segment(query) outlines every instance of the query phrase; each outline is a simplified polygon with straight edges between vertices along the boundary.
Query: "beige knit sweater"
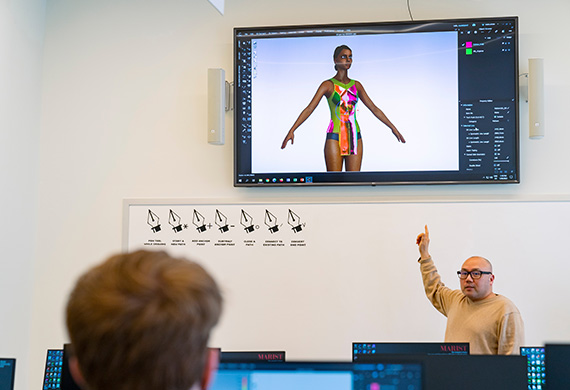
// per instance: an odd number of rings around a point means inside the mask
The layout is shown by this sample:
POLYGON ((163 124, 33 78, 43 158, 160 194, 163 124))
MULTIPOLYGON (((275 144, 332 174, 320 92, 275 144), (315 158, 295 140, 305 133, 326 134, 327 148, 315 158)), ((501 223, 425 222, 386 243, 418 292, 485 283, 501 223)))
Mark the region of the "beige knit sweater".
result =
POLYGON ((478 301, 473 301, 468 298, 459 290, 452 290, 443 284, 432 259, 419 260, 426 295, 436 309, 448 318, 445 336, 445 342, 470 342, 470 354, 520 354, 520 346, 524 345, 524 324, 518 308, 506 297, 496 294, 492 297, 478 301))

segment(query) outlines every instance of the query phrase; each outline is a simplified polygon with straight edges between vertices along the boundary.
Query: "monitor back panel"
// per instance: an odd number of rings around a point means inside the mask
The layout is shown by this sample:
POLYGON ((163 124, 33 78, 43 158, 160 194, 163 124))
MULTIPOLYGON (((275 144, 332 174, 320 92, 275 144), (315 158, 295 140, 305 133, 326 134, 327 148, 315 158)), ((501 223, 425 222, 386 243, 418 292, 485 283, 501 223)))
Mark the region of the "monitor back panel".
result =
POLYGON ((285 362, 285 351, 221 351, 220 358, 220 362, 225 363, 256 362, 285 362))
POLYGON ((469 343, 430 342, 352 342, 352 358, 354 362, 358 362, 361 356, 368 355, 406 355, 410 354, 415 355, 469 355, 469 343))
POLYGON ((81 390, 79 386, 75 382, 73 378, 69 369, 69 360, 72 355, 72 349, 71 344, 64 344, 63 353, 63 361, 61 375, 61 390, 81 390))
POLYGON ((570 388, 570 344, 545 344, 546 387, 549 390, 567 389, 570 388))
POLYGON ((525 356, 484 355, 394 355, 390 356, 369 354, 362 356, 359 360, 360 364, 365 363, 372 363, 381 364, 387 361, 396 362, 421 361, 423 365, 424 382, 426 390, 482 390, 522 390, 527 388, 527 361, 525 356))

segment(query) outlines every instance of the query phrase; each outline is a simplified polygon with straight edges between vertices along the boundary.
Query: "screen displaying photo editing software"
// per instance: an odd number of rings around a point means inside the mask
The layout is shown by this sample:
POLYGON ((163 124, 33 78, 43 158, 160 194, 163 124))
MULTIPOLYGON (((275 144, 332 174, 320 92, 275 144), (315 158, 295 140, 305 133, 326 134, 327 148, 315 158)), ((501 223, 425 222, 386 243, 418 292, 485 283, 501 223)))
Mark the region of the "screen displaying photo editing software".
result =
POLYGON ((63 349, 48 349, 46 359, 43 387, 41 388, 44 390, 54 390, 61 389, 61 382, 63 362, 63 357, 64 353, 63 349))
POLYGON ((469 343, 430 342, 353 342, 353 349, 352 353, 353 361, 356 362, 360 360, 364 357, 366 358, 370 355, 469 355, 469 343))
POLYGON ((518 17, 449 20, 268 27, 234 28, 234 80, 235 84, 234 137, 234 186, 275 186, 491 183, 519 183, 518 60, 518 17), (318 105, 294 132, 294 139, 284 143, 287 134, 323 83, 332 81, 336 73, 333 53, 341 44, 349 47, 352 61, 348 70, 348 78, 359 82, 361 86, 351 101, 344 102, 350 83, 339 89, 340 102, 328 102, 326 94, 320 96, 318 105), (344 136, 345 128, 355 149, 340 157, 345 161, 340 171, 330 168, 326 160, 338 152, 325 149, 325 142, 344 136), (397 129, 406 142, 402 143, 362 100, 362 89, 371 101, 397 129), (360 166, 348 168, 348 159, 360 158, 360 166))
POLYGON ((410 362, 394 364, 389 363, 375 364, 365 364, 322 362, 288 362, 286 363, 221 363, 210 390, 311 390, 319 389, 336 390, 378 390, 382 389, 401 390, 418 390, 423 388, 422 367, 421 363, 410 362))
POLYGON ((528 390, 541 390, 545 389, 546 378, 545 353, 545 346, 525 346, 520 348, 520 352, 522 356, 526 356, 528 365, 527 375, 528 379, 528 390))
POLYGON ((16 359, 12 358, 0 358, 0 390, 14 390, 15 375, 15 371, 16 359))

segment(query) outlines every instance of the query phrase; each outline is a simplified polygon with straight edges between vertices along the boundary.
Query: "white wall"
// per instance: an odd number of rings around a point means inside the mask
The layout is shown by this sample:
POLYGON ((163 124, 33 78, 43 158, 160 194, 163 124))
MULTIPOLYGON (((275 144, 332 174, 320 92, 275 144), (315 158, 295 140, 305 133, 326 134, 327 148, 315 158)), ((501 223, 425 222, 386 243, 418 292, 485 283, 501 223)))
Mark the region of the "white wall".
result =
POLYGON ((444 202, 362 202, 298 202, 289 199, 286 203, 228 203, 192 202, 128 201, 128 233, 124 249, 156 248, 192 258, 203 263, 222 285, 226 303, 222 320, 215 330, 210 344, 228 350, 287 350, 287 359, 350 359, 351 341, 442 341, 446 319, 430 305, 425 295, 417 262, 419 254, 414 241, 425 223, 429 223, 431 242, 430 251, 445 283, 452 288, 459 288, 459 281, 455 273, 465 258, 481 254, 493 262, 495 275, 494 292, 506 295, 515 302, 525 321, 526 345, 537 345, 568 338, 569 307, 553 297, 563 297, 570 263, 556 261, 562 244, 570 234, 570 226, 557 215, 570 215, 570 202, 460 201, 444 202), (227 218, 228 231, 223 233, 215 227, 198 233, 192 224, 195 210, 204 216, 206 226, 213 221, 217 211, 227 218), (189 227, 175 233, 168 222, 171 209, 189 227), (149 209, 159 217, 162 230, 153 233, 147 223, 149 209), (247 233, 239 222, 242 210, 248 214, 255 230, 247 233), (273 214, 279 230, 271 233, 264 221, 266 210, 273 214), (302 223, 300 231, 294 233, 287 217, 290 209, 302 223))
POLYGON ((0 263, 0 295, 2 299, 0 306, 0 357, 13 357, 17 358, 16 371, 16 388, 27 388, 29 365, 29 335, 31 327, 31 310, 33 271, 33 262, 37 221, 36 203, 38 176, 38 153, 40 121, 40 90, 41 62, 44 26, 44 0, 0 0, 0 181, 1 185, 0 198, 2 205, 2 222, 0 226, 0 245, 2 252, 0 263))
MULTIPOLYGON (((570 3, 565 0, 550 0, 539 5, 532 0, 441 0, 426 2, 410 1, 415 19, 512 15, 520 16, 520 46, 521 74, 527 71, 526 58, 545 57, 546 111, 547 136, 539 142, 526 138, 527 108, 521 103, 521 185, 375 187, 292 189, 236 189, 232 187, 232 133, 228 130, 225 146, 211 146, 206 143, 206 74, 209 67, 224 67, 230 80, 232 65, 232 28, 236 26, 394 20, 408 20, 405 0, 362 0, 350 2, 334 0, 290 1, 227 0, 223 17, 205 0, 50 0, 47 5, 42 100, 41 135, 32 134, 31 144, 40 143, 38 189, 39 199, 31 342, 30 389, 41 385, 46 349, 60 346, 67 339, 63 324, 63 308, 67 294, 74 280, 87 266, 121 249, 121 202, 123 198, 228 198, 236 200, 304 198, 313 201, 332 199, 356 201, 361 198, 396 199, 403 197, 506 195, 529 196, 570 195, 569 164, 565 158, 570 139, 565 117, 570 59, 565 52, 565 19, 570 10, 570 3)), ((17 300, 22 307, 30 307, 24 290, 17 300)), ((559 254, 565 254, 564 243, 560 243, 559 254)), ((26 174, 34 171, 28 161, 26 174)), ((23 270, 29 275, 31 261, 23 270)), ((30 182, 26 196, 34 191, 30 182)), ((15 203, 11 197, 6 204, 15 203)))

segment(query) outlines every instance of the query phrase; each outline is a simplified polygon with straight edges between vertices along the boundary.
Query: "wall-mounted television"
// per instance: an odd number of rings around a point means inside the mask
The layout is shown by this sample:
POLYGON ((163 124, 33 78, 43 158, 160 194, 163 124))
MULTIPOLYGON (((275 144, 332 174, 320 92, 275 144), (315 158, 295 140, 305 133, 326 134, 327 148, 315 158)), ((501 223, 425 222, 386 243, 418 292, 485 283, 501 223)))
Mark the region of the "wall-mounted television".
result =
POLYGON ((518 17, 493 17, 469 19, 234 28, 234 142, 234 186, 279 186, 490 183, 519 183, 518 56, 518 17))

